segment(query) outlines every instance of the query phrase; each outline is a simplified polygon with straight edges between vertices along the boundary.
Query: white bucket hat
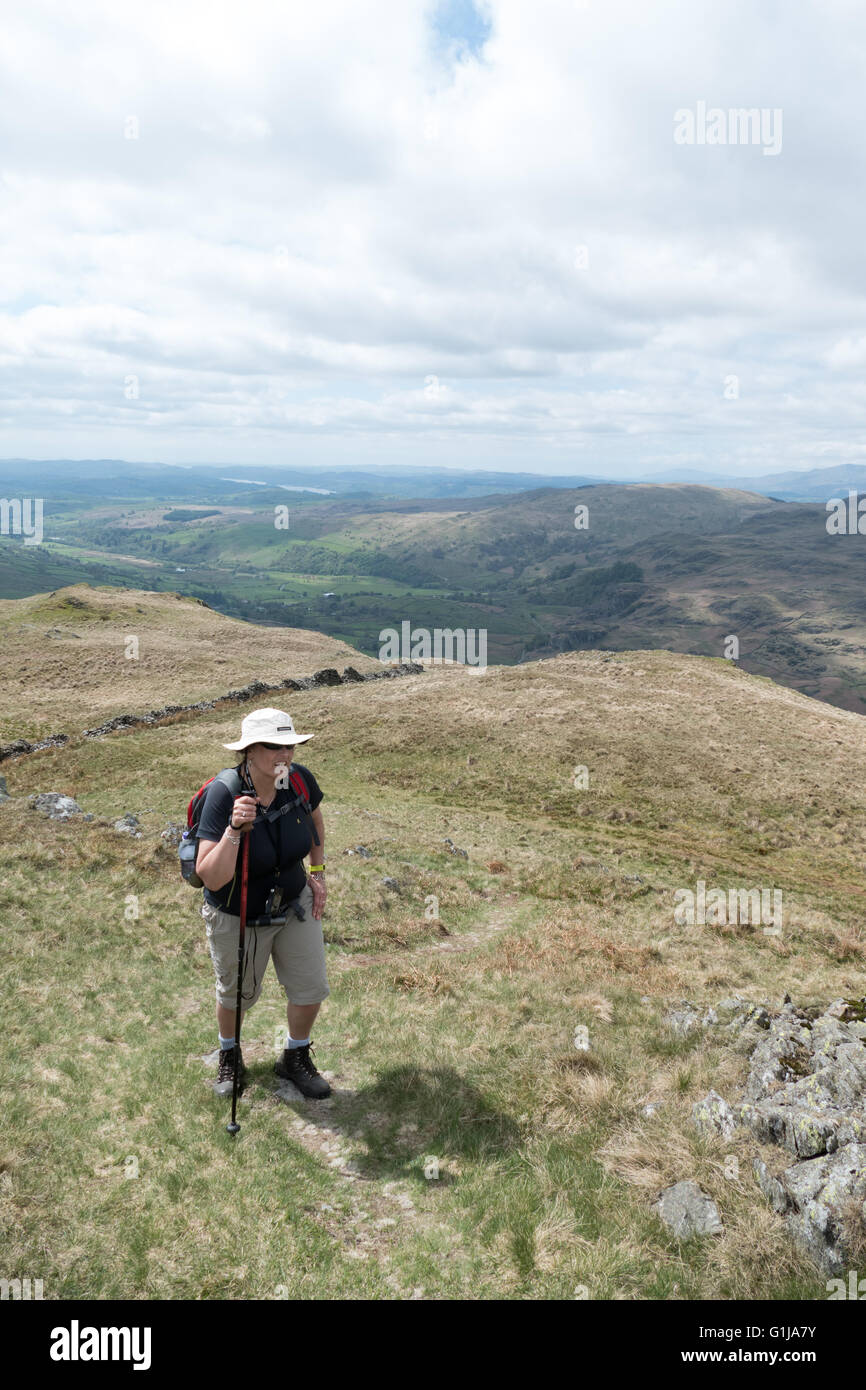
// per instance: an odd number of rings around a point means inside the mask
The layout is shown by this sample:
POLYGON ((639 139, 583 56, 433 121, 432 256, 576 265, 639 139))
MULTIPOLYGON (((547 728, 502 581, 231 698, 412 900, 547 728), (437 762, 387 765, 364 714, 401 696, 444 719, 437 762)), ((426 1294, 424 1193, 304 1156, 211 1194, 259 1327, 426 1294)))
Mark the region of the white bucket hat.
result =
POLYGON ((291 717, 286 712, 273 708, 257 709, 246 716, 242 720, 241 738, 237 741, 223 744, 224 749, 241 750, 254 743, 263 742, 290 745, 301 743, 316 735, 296 733, 291 717))

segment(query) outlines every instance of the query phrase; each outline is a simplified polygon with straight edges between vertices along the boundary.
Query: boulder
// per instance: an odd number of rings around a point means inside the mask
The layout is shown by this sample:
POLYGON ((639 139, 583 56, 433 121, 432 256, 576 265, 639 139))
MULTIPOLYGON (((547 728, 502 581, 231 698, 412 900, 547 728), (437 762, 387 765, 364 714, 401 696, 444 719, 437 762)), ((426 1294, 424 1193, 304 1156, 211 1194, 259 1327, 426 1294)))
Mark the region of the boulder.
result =
POLYGON ((724 1230, 716 1204, 693 1180, 679 1182, 663 1191, 654 1205, 654 1209, 668 1228, 680 1239, 709 1234, 721 1234, 724 1230))
POLYGON ((81 815, 84 820, 93 820, 92 814, 84 813, 79 804, 71 797, 59 793, 49 792, 35 795, 29 798, 29 803, 34 809, 43 813, 53 820, 65 821, 76 815, 81 815))

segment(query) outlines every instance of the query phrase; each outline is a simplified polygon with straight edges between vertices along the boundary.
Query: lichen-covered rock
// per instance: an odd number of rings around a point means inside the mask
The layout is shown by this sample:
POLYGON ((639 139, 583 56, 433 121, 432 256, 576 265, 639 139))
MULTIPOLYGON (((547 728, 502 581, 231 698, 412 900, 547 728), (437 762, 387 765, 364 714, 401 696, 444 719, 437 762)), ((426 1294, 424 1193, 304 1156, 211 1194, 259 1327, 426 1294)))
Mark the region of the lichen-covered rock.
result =
POLYGON ((825 1270, 834 1273, 847 1267, 851 1255, 848 1245, 845 1216, 854 1206, 866 1199, 866 1145, 851 1142, 841 1147, 836 1153, 794 1165, 782 1175, 781 1181, 792 1200, 793 1210, 788 1213, 786 1220, 794 1238, 825 1270))
POLYGON ((866 1224, 866 1053, 859 1014, 860 1000, 837 1000, 826 1010, 813 1006, 797 1009, 788 1000, 770 1021, 766 1035, 754 1046, 744 1100, 735 1109, 736 1117, 763 1141, 779 1144, 800 1160, 773 1177, 759 1158, 753 1162, 760 1187, 776 1210, 784 1214, 795 1241, 825 1270, 835 1273, 851 1259, 852 1222, 866 1224))
POLYGON ((759 1186, 766 1197, 776 1211, 781 1214, 785 1213, 791 1205, 791 1200, 789 1195, 780 1179, 770 1173, 765 1163, 757 1157, 753 1161, 753 1166, 759 1186))
POLYGON ((743 999, 738 996, 734 996, 720 1000, 716 1007, 719 1013, 734 1014, 744 1014, 752 1007, 749 1001, 743 999))
MULTIPOLYGON (((746 1099, 757 1101, 777 1090, 780 1084, 808 1074, 812 1069, 810 1058, 811 1033, 798 1018, 785 1014, 768 1021, 768 1025, 759 1038, 751 1055, 750 1073, 746 1089, 746 1099)), ((760 1029, 760 1021, 755 1020, 760 1029)))
POLYGON ((114 829, 119 833, 124 833, 136 838, 141 838, 140 822, 136 816, 132 813, 126 813, 123 817, 114 822, 114 829))
POLYGON ((707 1135, 720 1135, 725 1138, 730 1138, 734 1132, 735 1124, 734 1112, 729 1104, 715 1090, 711 1090, 704 1098, 693 1105, 692 1112, 692 1119, 699 1131, 707 1135))
POLYGON ((93 820, 92 815, 84 812, 78 803, 71 797, 57 793, 50 792, 35 795, 28 800, 34 809, 45 814, 51 819, 63 821, 80 814, 84 820, 93 820))
POLYGON ((836 1047, 831 1063, 821 1067, 820 1074, 822 1081, 835 1097, 838 1105, 848 1108, 862 1109, 866 1103, 866 1048, 860 1040, 840 1042, 836 1047))
POLYGON ((845 1125, 847 1117, 828 1102, 822 1105, 817 1099, 799 1104, 769 1098, 757 1104, 745 1102, 738 1108, 738 1119, 753 1131, 760 1140, 778 1144, 801 1158, 809 1158, 830 1152, 838 1147, 840 1129, 845 1125))
POLYGON ((680 1239, 709 1234, 721 1234, 724 1230, 716 1203, 693 1181, 686 1179, 661 1192, 654 1208, 666 1226, 680 1239))
POLYGON ((850 1041, 850 1035, 845 1024, 835 1018, 824 1016, 814 1022, 811 1032, 811 1046, 816 1057, 832 1058, 837 1047, 850 1041))
POLYGON ((692 1005, 686 1002, 681 1008, 669 1011, 664 1020, 667 1025, 677 1036, 685 1037, 699 1028, 701 1020, 700 1012, 692 1005))

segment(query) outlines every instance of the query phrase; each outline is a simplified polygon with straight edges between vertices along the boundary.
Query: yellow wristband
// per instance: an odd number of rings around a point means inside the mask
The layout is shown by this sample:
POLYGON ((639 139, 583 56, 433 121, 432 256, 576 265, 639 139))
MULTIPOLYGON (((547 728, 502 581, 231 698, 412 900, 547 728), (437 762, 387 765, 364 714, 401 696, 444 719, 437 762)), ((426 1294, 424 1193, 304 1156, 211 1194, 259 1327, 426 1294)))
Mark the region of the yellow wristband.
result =
POLYGON ((314 866, 312 864, 310 867, 310 872, 320 872, 318 871, 324 872, 325 868, 325 865, 314 866))

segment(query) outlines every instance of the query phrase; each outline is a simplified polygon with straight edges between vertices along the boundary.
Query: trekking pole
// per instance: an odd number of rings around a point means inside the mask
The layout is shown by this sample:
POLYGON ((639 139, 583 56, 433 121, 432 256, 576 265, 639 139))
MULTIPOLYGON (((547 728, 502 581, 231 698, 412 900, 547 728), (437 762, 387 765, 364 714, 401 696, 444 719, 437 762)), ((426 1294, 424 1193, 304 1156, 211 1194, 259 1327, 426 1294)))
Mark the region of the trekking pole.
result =
POLYGON ((236 1109, 238 1092, 241 1024, 241 1009, 246 919, 249 848, 249 833, 243 833, 241 852, 242 861, 239 928, 238 963, 238 976, 235 1021, 235 1047, 231 1121, 226 1127, 228 1132, 233 1135, 239 1132, 240 1127, 236 1120, 236 1109))

